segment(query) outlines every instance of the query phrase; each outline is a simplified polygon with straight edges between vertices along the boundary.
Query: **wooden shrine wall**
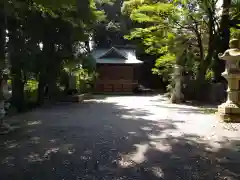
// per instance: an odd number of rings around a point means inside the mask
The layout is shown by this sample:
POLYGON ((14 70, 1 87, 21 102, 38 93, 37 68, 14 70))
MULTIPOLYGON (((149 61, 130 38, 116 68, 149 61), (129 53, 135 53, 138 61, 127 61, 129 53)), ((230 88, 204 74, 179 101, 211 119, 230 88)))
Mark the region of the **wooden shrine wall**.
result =
POLYGON ((117 65, 105 64, 101 64, 97 66, 97 71, 99 75, 95 85, 95 91, 98 92, 132 92, 135 87, 136 87, 137 83, 138 82, 134 80, 134 66, 132 65, 117 65))

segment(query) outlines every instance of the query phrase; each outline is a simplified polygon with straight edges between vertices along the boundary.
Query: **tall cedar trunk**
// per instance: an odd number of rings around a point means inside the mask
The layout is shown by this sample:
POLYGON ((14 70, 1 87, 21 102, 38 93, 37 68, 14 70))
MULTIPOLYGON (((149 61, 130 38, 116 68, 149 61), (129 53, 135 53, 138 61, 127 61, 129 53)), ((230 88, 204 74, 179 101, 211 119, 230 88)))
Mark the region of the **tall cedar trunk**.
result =
POLYGON ((196 79, 196 98, 198 99, 202 99, 202 89, 205 88, 204 86, 206 71, 207 73, 208 68, 210 65, 214 55, 214 50, 216 45, 215 40, 215 36, 213 32, 214 24, 213 16, 213 12, 209 9, 209 22, 208 26, 209 34, 208 45, 208 49, 207 54, 203 61, 201 61, 199 67, 196 79))
POLYGON ((43 56, 39 64, 39 73, 38 94, 38 104, 41 105, 44 103, 44 100, 47 95, 48 92, 45 90, 47 90, 48 78, 48 74, 47 74, 49 70, 51 71, 48 67, 49 62, 47 61, 51 60, 51 56, 49 52, 49 50, 48 41, 44 40, 43 43, 43 50, 42 54, 43 56))
MULTIPOLYGON (((43 69, 46 82, 45 80, 45 82, 47 86, 47 94, 44 94, 50 99, 48 100, 53 100, 55 99, 56 79, 57 74, 56 76, 58 66, 56 62, 55 51, 55 45, 53 41, 47 38, 43 41, 44 46, 43 49, 43 51, 44 55, 46 63, 45 62, 43 69)), ((48 37, 50 36, 45 36, 48 37)), ((46 89, 46 86, 45 87, 46 89)))
POLYGON ((222 53, 229 48, 230 33, 229 24, 230 17, 229 16, 229 12, 231 4, 231 0, 223 0, 223 10, 221 18, 220 25, 218 40, 218 44, 215 56, 215 59, 213 67, 214 73, 214 79, 216 82, 220 82, 223 79, 221 75, 225 68, 225 63, 224 61, 219 59, 218 56, 219 53, 222 53))
POLYGON ((53 64, 52 62, 54 58, 55 46, 53 38, 54 36, 55 30, 53 33, 51 27, 52 26, 52 22, 50 19, 46 18, 44 19, 42 19, 44 30, 43 28, 42 34, 43 32, 42 40, 43 44, 42 57, 40 62, 39 63, 39 75, 38 94, 38 104, 41 105, 44 103, 45 98, 47 98, 51 99, 50 94, 48 93, 51 91, 51 87, 52 71, 54 71, 55 66, 54 62, 53 64), (49 85, 50 87, 50 91, 49 90, 49 85))
POLYGON ((16 19, 11 19, 12 20, 8 21, 9 39, 9 50, 11 66, 12 80, 12 106, 16 108, 19 112, 20 111, 24 110, 24 84, 22 76, 21 57, 21 49, 23 44, 21 42, 21 35, 18 34, 19 27, 16 19))
POLYGON ((207 54, 204 60, 200 62, 199 68, 197 76, 197 81, 199 82, 203 82, 205 79, 206 72, 210 64, 214 54, 214 50, 216 45, 215 40, 215 36, 213 32, 214 30, 214 16, 212 11, 209 7, 208 12, 209 19, 208 28, 209 34, 208 45, 208 49, 207 54))
POLYGON ((204 58, 204 50, 202 41, 202 37, 200 33, 199 34, 198 30, 196 30, 195 33, 197 37, 197 40, 200 54, 200 60, 202 61, 204 58))
POLYGON ((47 59, 45 57, 43 52, 42 51, 40 56, 39 56, 37 65, 38 67, 38 84, 37 101, 38 105, 43 105, 44 101, 45 94, 46 80, 46 65, 47 59))
POLYGON ((44 102, 44 96, 45 96, 44 92, 46 85, 45 71, 43 70, 41 70, 39 74, 39 78, 38 89, 38 96, 37 101, 39 105, 42 105, 44 102))
POLYGON ((59 65, 58 61, 59 62, 57 58, 55 57, 53 57, 49 63, 49 68, 52 68, 47 72, 49 72, 48 77, 51 77, 49 78, 48 79, 48 94, 49 100, 54 101, 56 100, 57 96, 57 83, 58 71, 59 65))
MULTIPOLYGON (((21 70, 17 64, 14 65, 13 64, 11 69, 12 73, 12 106, 16 108, 18 111, 19 112, 23 111, 25 107, 24 104, 24 84, 22 80, 22 75, 21 70)), ((16 58, 12 58, 13 61, 10 63, 12 63, 18 59, 16 58)))
POLYGON ((6 36, 5 31, 5 23, 4 8, 2 4, 0 4, 0 23, 1 21, 0 26, 0 63, 1 65, 4 64, 5 56, 5 34, 6 36))

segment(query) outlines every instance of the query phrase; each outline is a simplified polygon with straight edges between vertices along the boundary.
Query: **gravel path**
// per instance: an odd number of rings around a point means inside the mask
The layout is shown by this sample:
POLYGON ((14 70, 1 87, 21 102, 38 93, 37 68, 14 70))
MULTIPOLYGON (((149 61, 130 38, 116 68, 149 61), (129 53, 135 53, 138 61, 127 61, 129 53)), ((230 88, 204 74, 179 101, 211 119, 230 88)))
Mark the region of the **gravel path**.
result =
POLYGON ((81 104, 63 104, 48 108, 44 108, 9 119, 9 121, 17 120, 23 123, 21 128, 10 134, 0 136, 0 180, 13 180, 17 179, 32 180, 104 180, 156 180, 231 180, 240 179, 240 128, 238 124, 230 124, 220 123, 213 115, 204 113, 200 108, 190 106, 169 104, 163 96, 96 96, 95 99, 89 100, 81 104))

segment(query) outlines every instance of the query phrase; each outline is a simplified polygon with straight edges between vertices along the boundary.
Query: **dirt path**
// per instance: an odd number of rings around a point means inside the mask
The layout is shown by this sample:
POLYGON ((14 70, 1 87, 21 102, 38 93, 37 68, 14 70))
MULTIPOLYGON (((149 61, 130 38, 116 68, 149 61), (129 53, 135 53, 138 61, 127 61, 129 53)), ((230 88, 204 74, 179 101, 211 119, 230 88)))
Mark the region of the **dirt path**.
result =
POLYGON ((175 180, 219 180, 223 179, 230 180, 240 179, 240 125, 219 123, 213 115, 207 114, 198 108, 181 105, 171 105, 161 96, 134 96, 110 97, 99 96, 82 104, 66 104, 34 111, 14 118, 25 124, 22 128, 9 135, 0 136, 0 180, 7 180, 23 179, 28 180, 75 180, 79 179, 100 180, 139 180, 154 179, 175 180))

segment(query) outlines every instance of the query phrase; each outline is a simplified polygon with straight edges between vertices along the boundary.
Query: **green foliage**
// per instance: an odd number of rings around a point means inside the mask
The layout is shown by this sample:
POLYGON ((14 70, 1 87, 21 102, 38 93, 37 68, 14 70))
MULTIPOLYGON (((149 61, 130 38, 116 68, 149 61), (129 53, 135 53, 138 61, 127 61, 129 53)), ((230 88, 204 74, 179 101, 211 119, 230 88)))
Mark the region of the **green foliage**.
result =
POLYGON ((153 73, 160 75, 165 81, 171 81, 171 76, 173 64, 177 63, 185 67, 185 71, 193 73, 197 77, 198 72, 204 75, 210 65, 213 54, 214 45, 212 40, 216 33, 214 28, 217 27, 216 1, 180 0, 168 1, 162 0, 158 1, 150 0, 129 0, 124 2, 122 9, 122 12, 130 17, 132 21, 137 23, 139 27, 132 29, 131 33, 124 37, 130 40, 139 40, 144 46, 146 53, 153 54, 159 57, 156 61, 153 73))
POLYGON ((26 102, 36 102, 37 100, 37 95, 38 83, 37 81, 32 79, 33 80, 29 80, 25 83, 24 90, 25 95, 26 99, 26 102))
POLYGON ((95 24, 94 29, 92 36, 94 43, 95 46, 103 48, 108 47, 115 45, 123 45, 127 43, 125 39, 123 37, 128 31, 128 26, 131 26, 131 22, 128 17, 124 16, 121 12, 121 7, 124 0, 95 0, 97 9, 104 13, 105 17, 105 19, 103 19, 98 23, 95 24))
POLYGON ((89 71, 89 70, 82 67, 79 67, 71 70, 67 68, 64 69, 67 74, 67 81, 68 81, 70 76, 75 76, 76 78, 76 87, 79 92, 84 93, 91 90, 91 85, 94 83, 97 76, 96 72, 94 71, 89 71))
POLYGON ((232 0, 231 5, 230 13, 231 19, 233 23, 234 24, 230 24, 235 28, 240 29, 240 0, 232 0))
POLYGON ((210 69, 208 69, 208 72, 207 70, 205 78, 207 81, 211 81, 213 79, 214 75, 213 71, 210 69))
POLYGON ((65 81, 69 81, 69 77, 71 76, 75 76, 76 78, 76 88, 82 93, 84 93, 92 89, 90 85, 94 84, 95 80, 97 76, 95 69, 96 67, 95 61, 93 60, 91 56, 84 56, 79 59, 77 59, 74 61, 67 61, 69 62, 64 65, 64 72, 65 72, 67 76, 65 81))
POLYGON ((24 88, 26 92, 27 91, 32 92, 36 90, 38 86, 38 82, 35 80, 28 80, 26 83, 24 88))
POLYGON ((110 5, 114 5, 114 2, 117 0, 95 0, 96 3, 100 5, 107 5, 105 4, 110 5))
MULTIPOLYGON (((96 3, 92 0, 48 0, 35 0, 29 1, 15 0, 9 1, 5 0, 0 2, 0 17, 7 17, 7 24, 0 26, 2 33, 7 27, 9 40, 4 48, 7 49, 9 60, 8 64, 11 65, 13 96, 13 102, 19 109, 24 105, 23 101, 30 99, 33 95, 36 102, 37 98, 40 104, 43 99, 46 92, 43 91, 48 87, 47 96, 52 100, 62 78, 61 73, 63 69, 68 63, 69 67, 71 63, 76 66, 77 62, 75 56, 81 57, 85 57, 88 50, 86 42, 93 31, 95 24, 100 22, 106 17, 102 11, 97 10, 96 3), (76 46, 76 44, 82 44, 82 47, 76 46), (23 94, 26 95, 25 100, 23 94), (39 44, 43 46, 40 48, 39 44)), ((94 72, 94 66, 85 58, 83 65, 89 70, 87 77, 83 76, 83 72, 80 73, 84 81, 90 81, 91 77, 94 72)), ((4 44, 4 38, 0 37, 1 44, 4 44)), ((1 58, 5 56, 1 53, 1 58)))
POLYGON ((69 1, 63 0, 33 0, 35 3, 40 4, 46 7, 51 8, 56 8, 60 7, 64 5, 70 5, 68 4, 76 5, 77 1, 78 0, 67 0, 69 1))
POLYGON ((137 28, 133 30, 129 35, 125 36, 128 40, 141 39, 146 49, 146 53, 160 54, 167 51, 168 47, 167 47, 167 42, 173 40, 175 36, 171 29, 168 25, 168 21, 172 16, 174 11, 177 11, 176 7, 173 4, 161 2, 156 3, 153 1, 126 1, 123 5, 122 11, 130 17, 134 21, 138 23, 143 24, 144 28, 137 28))
POLYGON ((96 73, 94 72, 90 72, 86 69, 80 68, 82 69, 80 69, 76 72, 77 78, 78 76, 77 81, 77 87, 80 91, 80 92, 84 93, 90 91, 91 89, 91 83, 92 85, 95 81, 96 77, 96 73))
POLYGON ((231 28, 231 38, 236 38, 240 39, 240 29, 231 28))
POLYGON ((176 56, 173 54, 166 54, 162 56, 157 59, 155 64, 155 68, 152 69, 153 73, 159 75, 163 78, 163 81, 169 81, 171 78, 173 71, 174 66, 176 63, 176 56))
POLYGON ((96 63, 95 59, 91 56, 88 56, 84 57, 81 59, 82 65, 83 68, 89 70, 87 71, 92 72, 96 71, 96 63))

